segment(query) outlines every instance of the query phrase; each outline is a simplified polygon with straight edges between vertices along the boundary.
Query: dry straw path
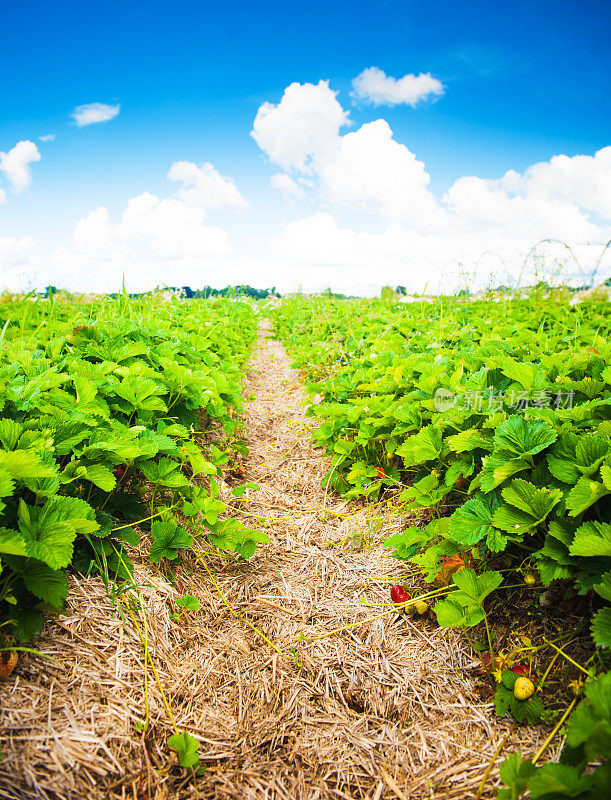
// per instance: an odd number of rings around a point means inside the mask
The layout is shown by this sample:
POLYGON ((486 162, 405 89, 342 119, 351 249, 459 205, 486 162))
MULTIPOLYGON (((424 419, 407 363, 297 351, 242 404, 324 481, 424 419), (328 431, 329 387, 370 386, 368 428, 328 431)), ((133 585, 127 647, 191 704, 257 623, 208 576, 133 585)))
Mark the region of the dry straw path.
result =
MULTIPOLYGON (((261 489, 233 502, 235 515, 256 528, 265 516, 271 541, 246 564, 211 555, 207 563, 231 606, 288 655, 281 655, 228 610, 204 569, 189 554, 176 570, 174 584, 136 553, 136 575, 146 612, 150 650, 177 725, 198 738, 206 773, 197 780, 197 792, 181 768, 169 765, 165 740, 172 731, 150 668, 146 692, 142 645, 131 620, 121 621, 99 580, 75 579, 65 615, 48 627, 38 646, 56 662, 30 656, 23 658, 13 683, 0 687, 0 730, 3 759, 0 765, 0 798, 179 800, 198 797, 213 800, 277 800, 471 798, 508 724, 495 722, 490 704, 480 702, 466 668, 473 661, 457 632, 440 630, 428 620, 400 621, 385 617, 318 640, 298 641, 299 635, 316 636, 373 614, 360 601, 386 602, 389 582, 401 576, 398 563, 387 557, 379 542, 404 522, 348 504, 336 496, 325 499, 319 483, 328 463, 311 445, 302 388, 284 350, 263 324, 248 374, 245 395, 257 398, 245 404, 244 435, 251 450, 245 464, 246 477, 261 489), (188 592, 200 598, 201 610, 185 616, 180 626, 170 620, 175 598, 188 592), (143 719, 148 695, 150 724, 145 737, 136 730, 143 719)), ((532 749, 534 741, 517 731, 510 745, 532 749)))

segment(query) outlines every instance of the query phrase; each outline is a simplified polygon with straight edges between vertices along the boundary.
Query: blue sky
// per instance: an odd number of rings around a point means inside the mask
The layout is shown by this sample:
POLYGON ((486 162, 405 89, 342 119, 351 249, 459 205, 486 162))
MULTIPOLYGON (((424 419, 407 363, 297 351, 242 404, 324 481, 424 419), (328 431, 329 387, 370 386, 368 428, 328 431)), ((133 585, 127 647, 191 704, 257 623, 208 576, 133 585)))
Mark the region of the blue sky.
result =
MULTIPOLYGON (((69 242, 77 222, 102 205, 113 223, 119 221, 129 199, 148 191, 163 199, 176 190, 164 177, 173 162, 211 163, 220 174, 233 180, 250 208, 206 210, 206 224, 222 227, 231 240, 232 266, 226 273, 207 263, 217 277, 233 276, 238 260, 258 278, 268 277, 251 263, 270 262, 269 240, 282 235, 283 226, 326 213, 355 236, 379 233, 394 223, 429 237, 431 227, 379 213, 380 199, 368 197, 357 187, 352 207, 345 197, 334 206, 335 189, 305 186, 322 180, 285 163, 284 172, 304 181, 304 195, 289 203, 268 183, 278 167, 270 153, 250 135, 257 112, 263 103, 279 104, 288 85, 327 82, 352 122, 340 132, 349 134, 378 119, 387 121, 395 141, 425 164, 429 190, 440 203, 446 190, 465 175, 490 181, 561 154, 591 156, 610 144, 611 112, 607 99, 611 60, 608 36, 611 20, 611 4, 602 0, 575 2, 445 3, 404 2, 313 2, 299 6, 277 3, 140 2, 125 3, 25 2, 2 9, 3 28, 0 151, 9 152, 19 140, 34 141, 42 158, 31 165, 32 183, 17 194, 0 181, 7 200, 0 208, 0 238, 30 237, 36 242, 27 257, 49 275, 63 274, 55 251, 69 242), (391 78, 428 73, 443 84, 443 94, 415 105, 376 105, 351 99, 352 80, 369 67, 377 67, 391 78), (110 121, 77 127, 70 116, 76 106, 95 102, 120 106, 120 114, 110 121), (56 136, 53 142, 38 141, 45 133, 56 136)), ((341 270, 350 267, 350 247, 344 259, 312 253, 341 279, 341 270)), ((587 210, 588 221, 600 223, 607 198, 587 210)), ((490 242, 490 223, 481 224, 482 253, 490 242)), ((285 269, 286 251, 276 247, 277 269, 285 269)), ((307 265, 301 263, 294 278, 302 281, 307 265)), ((541 238, 555 231, 542 220, 541 238)), ((601 236, 607 231, 608 221, 603 213, 601 236)), ((470 229, 469 248, 478 233, 470 229)), ((539 198, 550 192, 539 186, 539 198)))

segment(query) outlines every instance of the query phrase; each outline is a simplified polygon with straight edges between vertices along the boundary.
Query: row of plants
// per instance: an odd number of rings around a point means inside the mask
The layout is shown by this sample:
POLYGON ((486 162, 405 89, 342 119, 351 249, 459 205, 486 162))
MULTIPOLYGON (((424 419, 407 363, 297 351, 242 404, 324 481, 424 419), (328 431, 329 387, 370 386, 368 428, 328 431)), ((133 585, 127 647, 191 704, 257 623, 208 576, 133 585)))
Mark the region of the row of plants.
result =
POLYGON ((66 300, 50 293, 48 298, 5 296, 0 303, 0 637, 4 653, 17 643, 29 643, 41 629, 46 613, 61 610, 68 594, 67 569, 132 580, 129 548, 139 544, 141 530, 150 533, 149 556, 154 564, 164 558, 173 560, 202 534, 214 546, 248 558, 266 535, 245 527, 225 514, 228 505, 220 500, 219 475, 236 453, 245 453, 244 443, 236 437, 236 413, 240 408, 241 369, 256 333, 256 318, 251 304, 228 299, 181 301, 154 295, 140 298, 66 300))
MULTIPOLYGON (((585 670, 587 700, 573 717, 563 763, 538 766, 531 762, 507 761, 501 774, 508 786, 506 797, 517 797, 528 788, 533 797, 596 797, 609 777, 607 761, 592 776, 585 775, 587 764, 608 754, 611 748, 611 684, 606 672, 611 635, 611 319, 608 304, 594 301, 571 305, 563 292, 532 291, 528 297, 469 302, 448 298, 402 305, 394 300, 353 301, 297 297, 284 300, 273 314, 276 331, 308 378, 315 398, 309 412, 321 421, 313 437, 333 458, 323 483, 348 496, 373 501, 390 497, 401 513, 417 511, 422 521, 386 541, 395 557, 415 563, 425 581, 442 585, 428 595, 437 599, 434 611, 440 626, 484 627, 486 659, 498 682, 495 699, 498 714, 512 713, 518 721, 536 722, 544 708, 531 658, 526 674, 510 660, 499 664, 484 605, 525 580, 543 589, 561 582, 590 603, 591 633, 597 649, 585 670)), ((408 595, 400 607, 414 606, 408 595)))

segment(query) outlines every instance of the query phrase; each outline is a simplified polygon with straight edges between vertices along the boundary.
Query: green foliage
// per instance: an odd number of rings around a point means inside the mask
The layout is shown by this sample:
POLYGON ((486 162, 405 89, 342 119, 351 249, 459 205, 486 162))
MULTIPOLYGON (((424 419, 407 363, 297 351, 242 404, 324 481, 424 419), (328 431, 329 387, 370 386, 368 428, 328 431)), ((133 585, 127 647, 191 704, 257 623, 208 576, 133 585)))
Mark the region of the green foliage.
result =
POLYGON ((517 699, 514 694, 514 685, 519 676, 510 669, 506 669, 502 672, 501 681, 497 687, 494 698, 496 714, 503 717, 509 710, 517 722, 525 722, 533 724, 539 721, 543 712, 543 704, 538 694, 524 700, 517 699))
POLYGON ((515 752, 506 758, 501 767, 500 776, 506 788, 501 789, 498 795, 500 800, 518 800, 529 790, 532 800, 554 800, 567 797, 588 800, 602 800, 607 797, 611 778, 611 771, 608 759, 611 752, 611 673, 605 673, 586 684, 584 699, 570 717, 567 727, 566 743, 560 757, 560 763, 549 763, 538 767, 515 752))
POLYGON ((482 621, 485 617, 484 604, 486 597, 498 587, 503 579, 500 573, 491 571, 477 576, 474 570, 463 568, 452 576, 453 582, 458 589, 436 604, 434 608, 439 625, 443 627, 467 627, 475 625, 482 621))
MULTIPOLYGON (((486 571, 486 562, 502 552, 517 566, 522 562, 525 550, 532 552, 544 586, 559 578, 573 579, 581 593, 591 590, 611 568, 611 369, 611 319, 607 304, 593 300, 571 308, 564 299, 538 295, 532 299, 506 297, 500 302, 445 298, 403 306, 388 294, 386 300, 344 301, 325 296, 285 298, 272 313, 277 333, 291 350, 295 366, 306 370, 321 400, 307 412, 321 422, 313 437, 334 459, 330 487, 348 496, 375 499, 388 487, 401 490, 398 497, 411 508, 428 508, 434 516, 450 517, 445 530, 419 531, 411 527, 387 540, 397 558, 414 560, 429 581, 437 577, 442 557, 475 547, 477 569, 486 571)), ((597 645, 607 647, 611 636, 609 598, 601 594, 602 608, 595 609, 592 631, 597 645)), ((481 613, 441 605, 443 621, 477 619, 481 613)))
POLYGON ((199 765, 199 757, 198 752, 200 743, 186 732, 178 733, 168 737, 167 742, 169 748, 176 752, 179 763, 182 767, 189 768, 197 768, 199 765))
POLYGON ((127 550, 140 540, 130 523, 152 518, 150 560, 177 559, 181 551, 192 546, 196 536, 208 535, 209 541, 246 559, 266 536, 233 525, 225 536, 220 524, 227 506, 219 500, 218 473, 237 451, 244 453, 244 443, 231 444, 236 425, 235 414, 241 407, 240 388, 241 370, 257 327, 251 304, 233 299, 170 301, 155 295, 129 300, 124 296, 81 303, 55 297, 52 303, 35 302, 31 297, 8 299, 0 309, 5 321, 0 368, 0 625, 24 642, 40 631, 44 611, 61 609, 68 593, 67 568, 131 581, 132 569, 127 550), (228 436, 205 452, 196 439, 196 427, 214 425, 228 436), (166 507, 184 511, 191 529, 181 528, 172 513, 155 511, 166 507), (151 498, 145 507, 141 499, 148 492, 151 498))

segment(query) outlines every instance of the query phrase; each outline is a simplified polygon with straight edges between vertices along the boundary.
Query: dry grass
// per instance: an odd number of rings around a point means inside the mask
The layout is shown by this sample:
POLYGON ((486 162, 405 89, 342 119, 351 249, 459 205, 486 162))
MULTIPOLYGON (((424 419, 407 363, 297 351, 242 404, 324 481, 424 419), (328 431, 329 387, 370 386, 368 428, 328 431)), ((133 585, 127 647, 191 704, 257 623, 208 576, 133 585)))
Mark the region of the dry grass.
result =
MULTIPOLYGON (((174 585, 137 553, 135 574, 144 606, 151 653, 177 725, 199 739, 206 772, 194 782, 170 757, 164 740, 173 732, 150 668, 146 692, 142 643, 130 617, 123 623, 99 579, 73 579, 67 612, 48 627, 36 646, 57 660, 23 656, 13 682, 0 687, 0 729, 4 758, 0 765, 0 797, 111 800, 280 798, 306 800, 353 798, 473 798, 489 760, 510 723, 495 720, 490 703, 481 703, 468 676, 473 657, 458 632, 438 629, 430 620, 397 620, 388 616, 315 641, 297 641, 300 634, 315 636, 372 614, 360 601, 384 602, 401 569, 379 544, 402 521, 347 504, 336 496, 328 498, 329 512, 322 518, 323 493, 319 483, 327 464, 309 443, 309 422, 304 419, 303 392, 280 343, 266 340, 265 328, 252 361, 245 394, 257 395, 245 410, 245 434, 250 450, 245 474, 262 488, 232 502, 246 524, 257 527, 257 517, 268 517, 269 542, 247 564, 210 554, 207 564, 233 608, 256 626, 287 655, 279 655, 250 628, 230 614, 204 569, 189 553, 176 570, 174 585), (169 618, 177 609, 172 600, 187 592, 200 600, 200 611, 185 614, 180 626, 169 618), (138 732, 148 694, 150 722, 146 735, 138 732)), ((531 752, 543 738, 543 731, 518 727, 509 744, 531 752)), ((493 769, 486 796, 490 796, 499 768, 493 769)))

